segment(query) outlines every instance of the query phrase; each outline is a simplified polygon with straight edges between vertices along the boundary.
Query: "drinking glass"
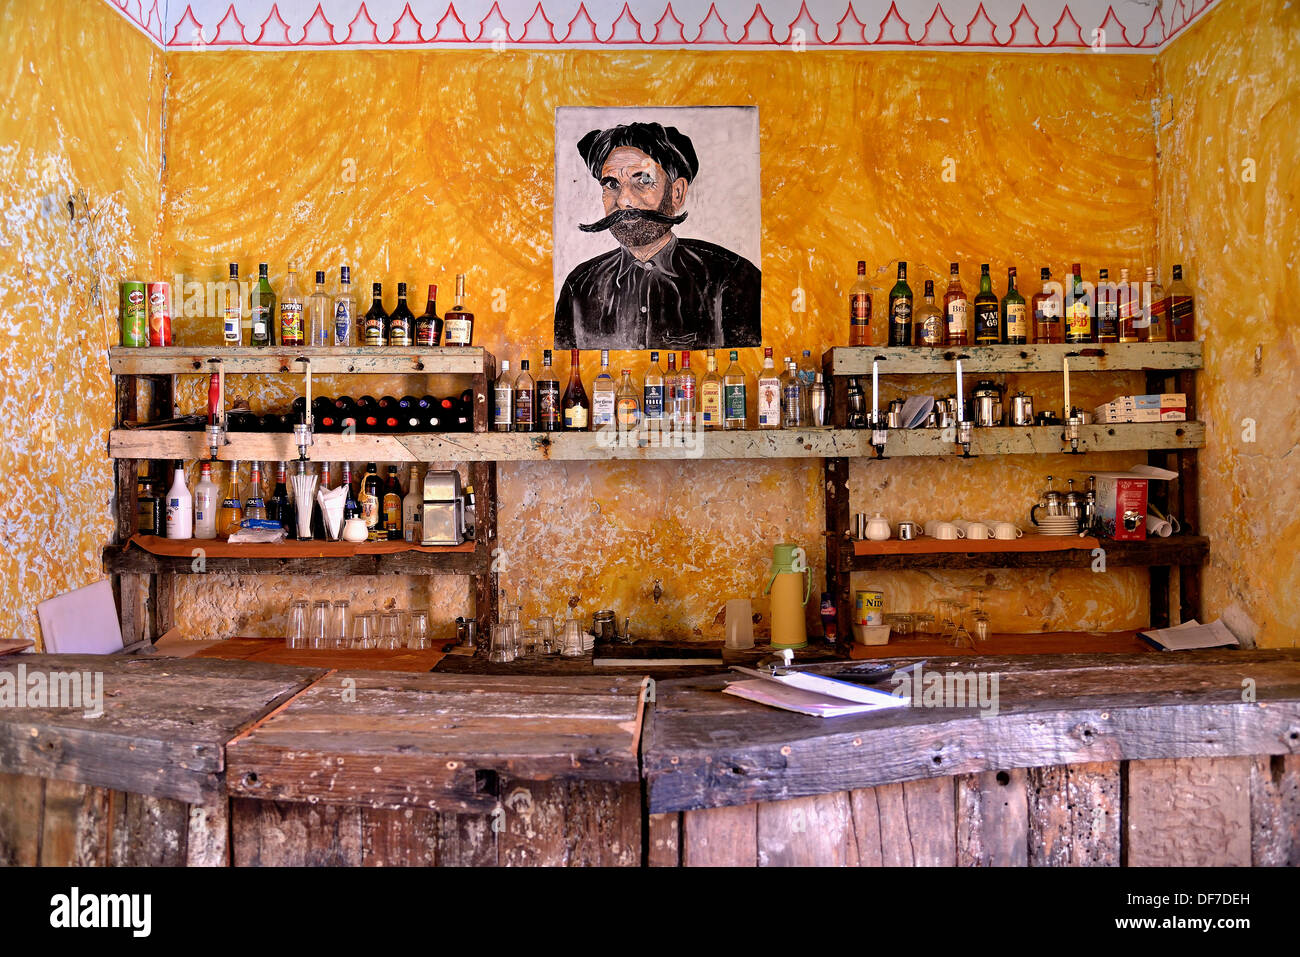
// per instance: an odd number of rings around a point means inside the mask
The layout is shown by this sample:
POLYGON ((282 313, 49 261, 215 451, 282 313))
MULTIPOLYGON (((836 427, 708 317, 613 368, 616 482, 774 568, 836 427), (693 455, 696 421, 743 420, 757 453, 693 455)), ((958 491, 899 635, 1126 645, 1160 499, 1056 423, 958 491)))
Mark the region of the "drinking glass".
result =
POLYGON ((953 601, 948 599, 939 599, 936 603, 936 620, 942 641, 953 641, 956 631, 956 627, 953 617, 953 601))
POLYGON ((957 648, 974 649, 974 643, 969 630, 967 616, 969 605, 959 601, 951 601, 954 625, 953 644, 957 648))
POLYGON ((401 632, 401 619, 399 613, 391 612, 380 615, 377 647, 382 650, 397 650, 402 647, 401 632))
POLYGON ((431 644, 428 633, 428 616, 426 612, 412 612, 410 616, 410 629, 407 647, 413 650, 422 650, 430 648, 431 644))
POLYGON ((364 613, 354 614, 352 622, 352 642, 351 647, 355 649, 375 649, 377 642, 377 635, 376 616, 374 612, 366 612, 364 613))
POLYGON ((548 615, 533 620, 532 625, 539 633, 537 653, 544 656, 553 655, 558 651, 555 640, 554 619, 548 615))
POLYGON ((329 634, 329 622, 331 610, 331 602, 324 600, 319 600, 312 603, 308 629, 308 646, 315 650, 327 650, 331 645, 329 634))
POLYGON ((935 615, 928 613, 921 612, 913 615, 915 623, 915 630, 917 634, 929 635, 935 633, 935 615))
POLYGON ((561 656, 575 658, 584 656, 583 631, 582 624, 576 619, 571 618, 566 621, 561 656))
POLYGON ((348 600, 335 600, 331 606, 328 632, 330 645, 337 649, 347 649, 349 645, 346 628, 347 614, 349 604, 348 600))
POLYGON ((307 639, 308 635, 307 626, 308 602, 304 600, 296 600, 290 606, 288 612, 286 635, 286 647, 292 649, 305 649, 309 646, 307 639))
POLYGON ((541 654, 541 634, 540 630, 534 627, 521 630, 522 637, 521 641, 522 653, 521 657, 535 657, 541 654))
POLYGON ((514 661, 516 657, 515 650, 515 622, 504 621, 498 623, 492 632, 488 656, 489 661, 495 663, 504 663, 514 661))

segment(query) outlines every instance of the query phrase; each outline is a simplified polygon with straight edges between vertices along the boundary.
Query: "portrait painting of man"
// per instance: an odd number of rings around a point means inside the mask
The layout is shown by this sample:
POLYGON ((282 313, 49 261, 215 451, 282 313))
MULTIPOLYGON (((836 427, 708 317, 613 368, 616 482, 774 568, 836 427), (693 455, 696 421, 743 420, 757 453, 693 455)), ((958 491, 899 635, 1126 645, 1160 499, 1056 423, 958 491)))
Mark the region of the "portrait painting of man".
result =
POLYGON ((557 349, 691 349, 751 347, 761 345, 761 275, 758 263, 759 207, 757 108, 748 107, 610 109, 557 109, 554 342, 557 349))

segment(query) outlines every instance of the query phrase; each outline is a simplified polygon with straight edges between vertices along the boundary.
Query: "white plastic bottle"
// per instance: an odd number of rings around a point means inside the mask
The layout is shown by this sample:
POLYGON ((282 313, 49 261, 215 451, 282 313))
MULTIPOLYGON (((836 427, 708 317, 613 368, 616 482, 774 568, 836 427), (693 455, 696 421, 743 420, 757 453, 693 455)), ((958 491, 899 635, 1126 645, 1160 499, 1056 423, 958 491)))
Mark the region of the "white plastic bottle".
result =
POLYGON ((194 515, 192 495, 186 485, 183 463, 177 459, 174 468, 174 481, 167 494, 166 503, 166 538, 171 539, 186 539, 192 537, 194 525, 194 515))
POLYGON ((204 461, 201 465, 201 477, 195 488, 193 495, 194 517, 194 539, 215 539, 217 535, 217 513, 220 503, 220 489, 211 476, 211 464, 204 461))

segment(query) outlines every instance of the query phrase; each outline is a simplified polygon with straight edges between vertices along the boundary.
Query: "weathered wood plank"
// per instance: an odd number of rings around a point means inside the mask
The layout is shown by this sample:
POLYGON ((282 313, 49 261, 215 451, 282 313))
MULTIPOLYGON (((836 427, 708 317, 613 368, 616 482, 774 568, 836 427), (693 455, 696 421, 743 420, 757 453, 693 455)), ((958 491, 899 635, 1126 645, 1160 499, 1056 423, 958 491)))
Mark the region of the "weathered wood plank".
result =
POLYGON ((224 347, 178 346, 138 349, 117 346, 109 349, 110 372, 115 375, 211 374, 218 366, 208 360, 219 357, 227 375, 258 373, 303 375, 304 365, 294 360, 301 356, 309 357, 313 374, 482 374, 487 354, 481 347, 407 347, 403 348, 345 347, 224 347))
POLYGON ((971 346, 934 349, 898 347, 835 347, 827 353, 832 374, 838 376, 870 375, 873 358, 884 357, 880 367, 882 375, 911 374, 949 374, 955 371, 954 360, 961 355, 964 373, 1061 372, 1063 358, 1070 355, 1070 371, 1118 371, 1156 369, 1199 369, 1203 367, 1203 342, 1170 343, 1048 344, 971 346))
POLYGON ((562 866, 568 862, 565 829, 567 794, 563 781, 532 781, 510 780, 502 782, 502 827, 498 835, 498 860, 501 866, 562 866))
POLYGON ((679 867, 682 863, 681 832, 681 814, 677 812, 647 815, 648 832, 646 851, 646 864, 651 867, 679 867))
POLYGON ((1252 837, 1250 800, 1252 757, 1224 758, 1183 758, 1128 762, 1125 788, 1126 866, 1250 866, 1252 837))
POLYGON ((1028 861, 1031 866, 1119 866, 1121 850, 1121 798, 1120 765, 1114 762, 1031 768, 1027 774, 1029 820, 1028 861))
POLYGON ((109 863, 113 866, 140 867, 168 867, 185 865, 187 859, 187 842, 190 825, 188 805, 179 801, 133 793, 113 794, 109 863))
POLYGON ((438 813, 416 809, 395 810, 366 808, 362 810, 361 823, 362 858, 365 866, 433 866, 438 863, 438 813))
POLYGON ((41 838, 40 865, 45 866, 105 866, 109 861, 110 801, 113 794, 107 789, 51 779, 44 782, 44 809, 40 818, 41 838))
POLYGON ((498 866, 498 833, 503 821, 504 808, 496 815, 497 829, 493 826, 493 814, 476 813, 470 814, 436 813, 437 823, 437 845, 436 858, 439 866, 474 867, 498 866))
POLYGON ((1028 862, 1028 842, 1029 822, 1027 773, 1025 769, 1014 768, 1007 771, 991 771, 956 777, 957 812, 957 863, 962 866, 1025 866, 1028 862))
MULTIPOLYGON (((1047 551, 1000 549, 903 553, 861 554, 855 550, 849 554, 848 561, 852 570, 891 570, 925 568, 1049 568, 1062 567, 1089 568, 1095 560, 1094 546, 1047 551)), ((1198 565, 1209 556, 1209 540, 1199 536, 1182 535, 1128 542, 1104 540, 1099 543, 1108 567, 1142 567, 1156 565, 1198 565)))
MULTIPOLYGON (((954 796, 954 781, 950 776, 881 786, 875 789, 881 843, 879 855, 884 866, 955 866, 957 853, 954 796)), ((865 855, 871 860, 875 853, 865 855)))
POLYGON ((186 865, 193 867, 221 867, 230 865, 230 836, 229 799, 223 794, 217 800, 205 805, 191 805, 188 809, 188 828, 186 844, 186 865))
POLYGON ((40 863, 40 843, 44 802, 45 780, 37 776, 26 774, 0 773, 0 866, 13 866, 32 867, 40 863))
POLYGON ((308 557, 256 557, 206 556, 200 568, 196 568, 193 557, 156 554, 133 544, 107 546, 103 550, 102 559, 105 572, 127 576, 162 574, 210 574, 363 575, 399 574, 428 575, 474 574, 490 567, 490 553, 486 548, 469 551, 427 552, 414 551, 385 554, 360 554, 345 556, 308 557))
POLYGON ((854 829, 850 793, 841 791, 828 794, 777 802, 762 802, 757 807, 757 853, 759 866, 857 866, 859 862, 857 840, 854 829))
POLYGON ((640 782, 564 781, 566 807, 564 826, 566 862, 569 866, 625 867, 638 866, 642 863, 642 809, 640 782))
POLYGON ((236 866, 357 866, 363 864, 362 813, 360 808, 324 804, 312 805, 233 798, 231 804, 232 860, 236 866))
POLYGON ((1255 756, 1250 761, 1252 865, 1257 866, 1300 866, 1300 755, 1255 756))
POLYGON ((750 804, 741 806, 692 810, 682 815, 681 841, 683 866, 735 866, 752 867, 758 864, 757 805, 750 804))

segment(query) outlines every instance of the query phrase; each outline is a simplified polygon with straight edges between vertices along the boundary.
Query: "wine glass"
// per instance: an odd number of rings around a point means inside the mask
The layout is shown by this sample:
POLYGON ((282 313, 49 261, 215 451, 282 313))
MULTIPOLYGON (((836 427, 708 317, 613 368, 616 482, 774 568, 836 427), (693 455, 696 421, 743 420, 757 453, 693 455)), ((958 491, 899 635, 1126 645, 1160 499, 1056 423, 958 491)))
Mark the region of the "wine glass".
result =
POLYGON ((954 625, 953 642, 954 647, 966 649, 974 649, 974 643, 969 630, 967 617, 969 606, 966 602, 952 601, 953 621, 954 625))

